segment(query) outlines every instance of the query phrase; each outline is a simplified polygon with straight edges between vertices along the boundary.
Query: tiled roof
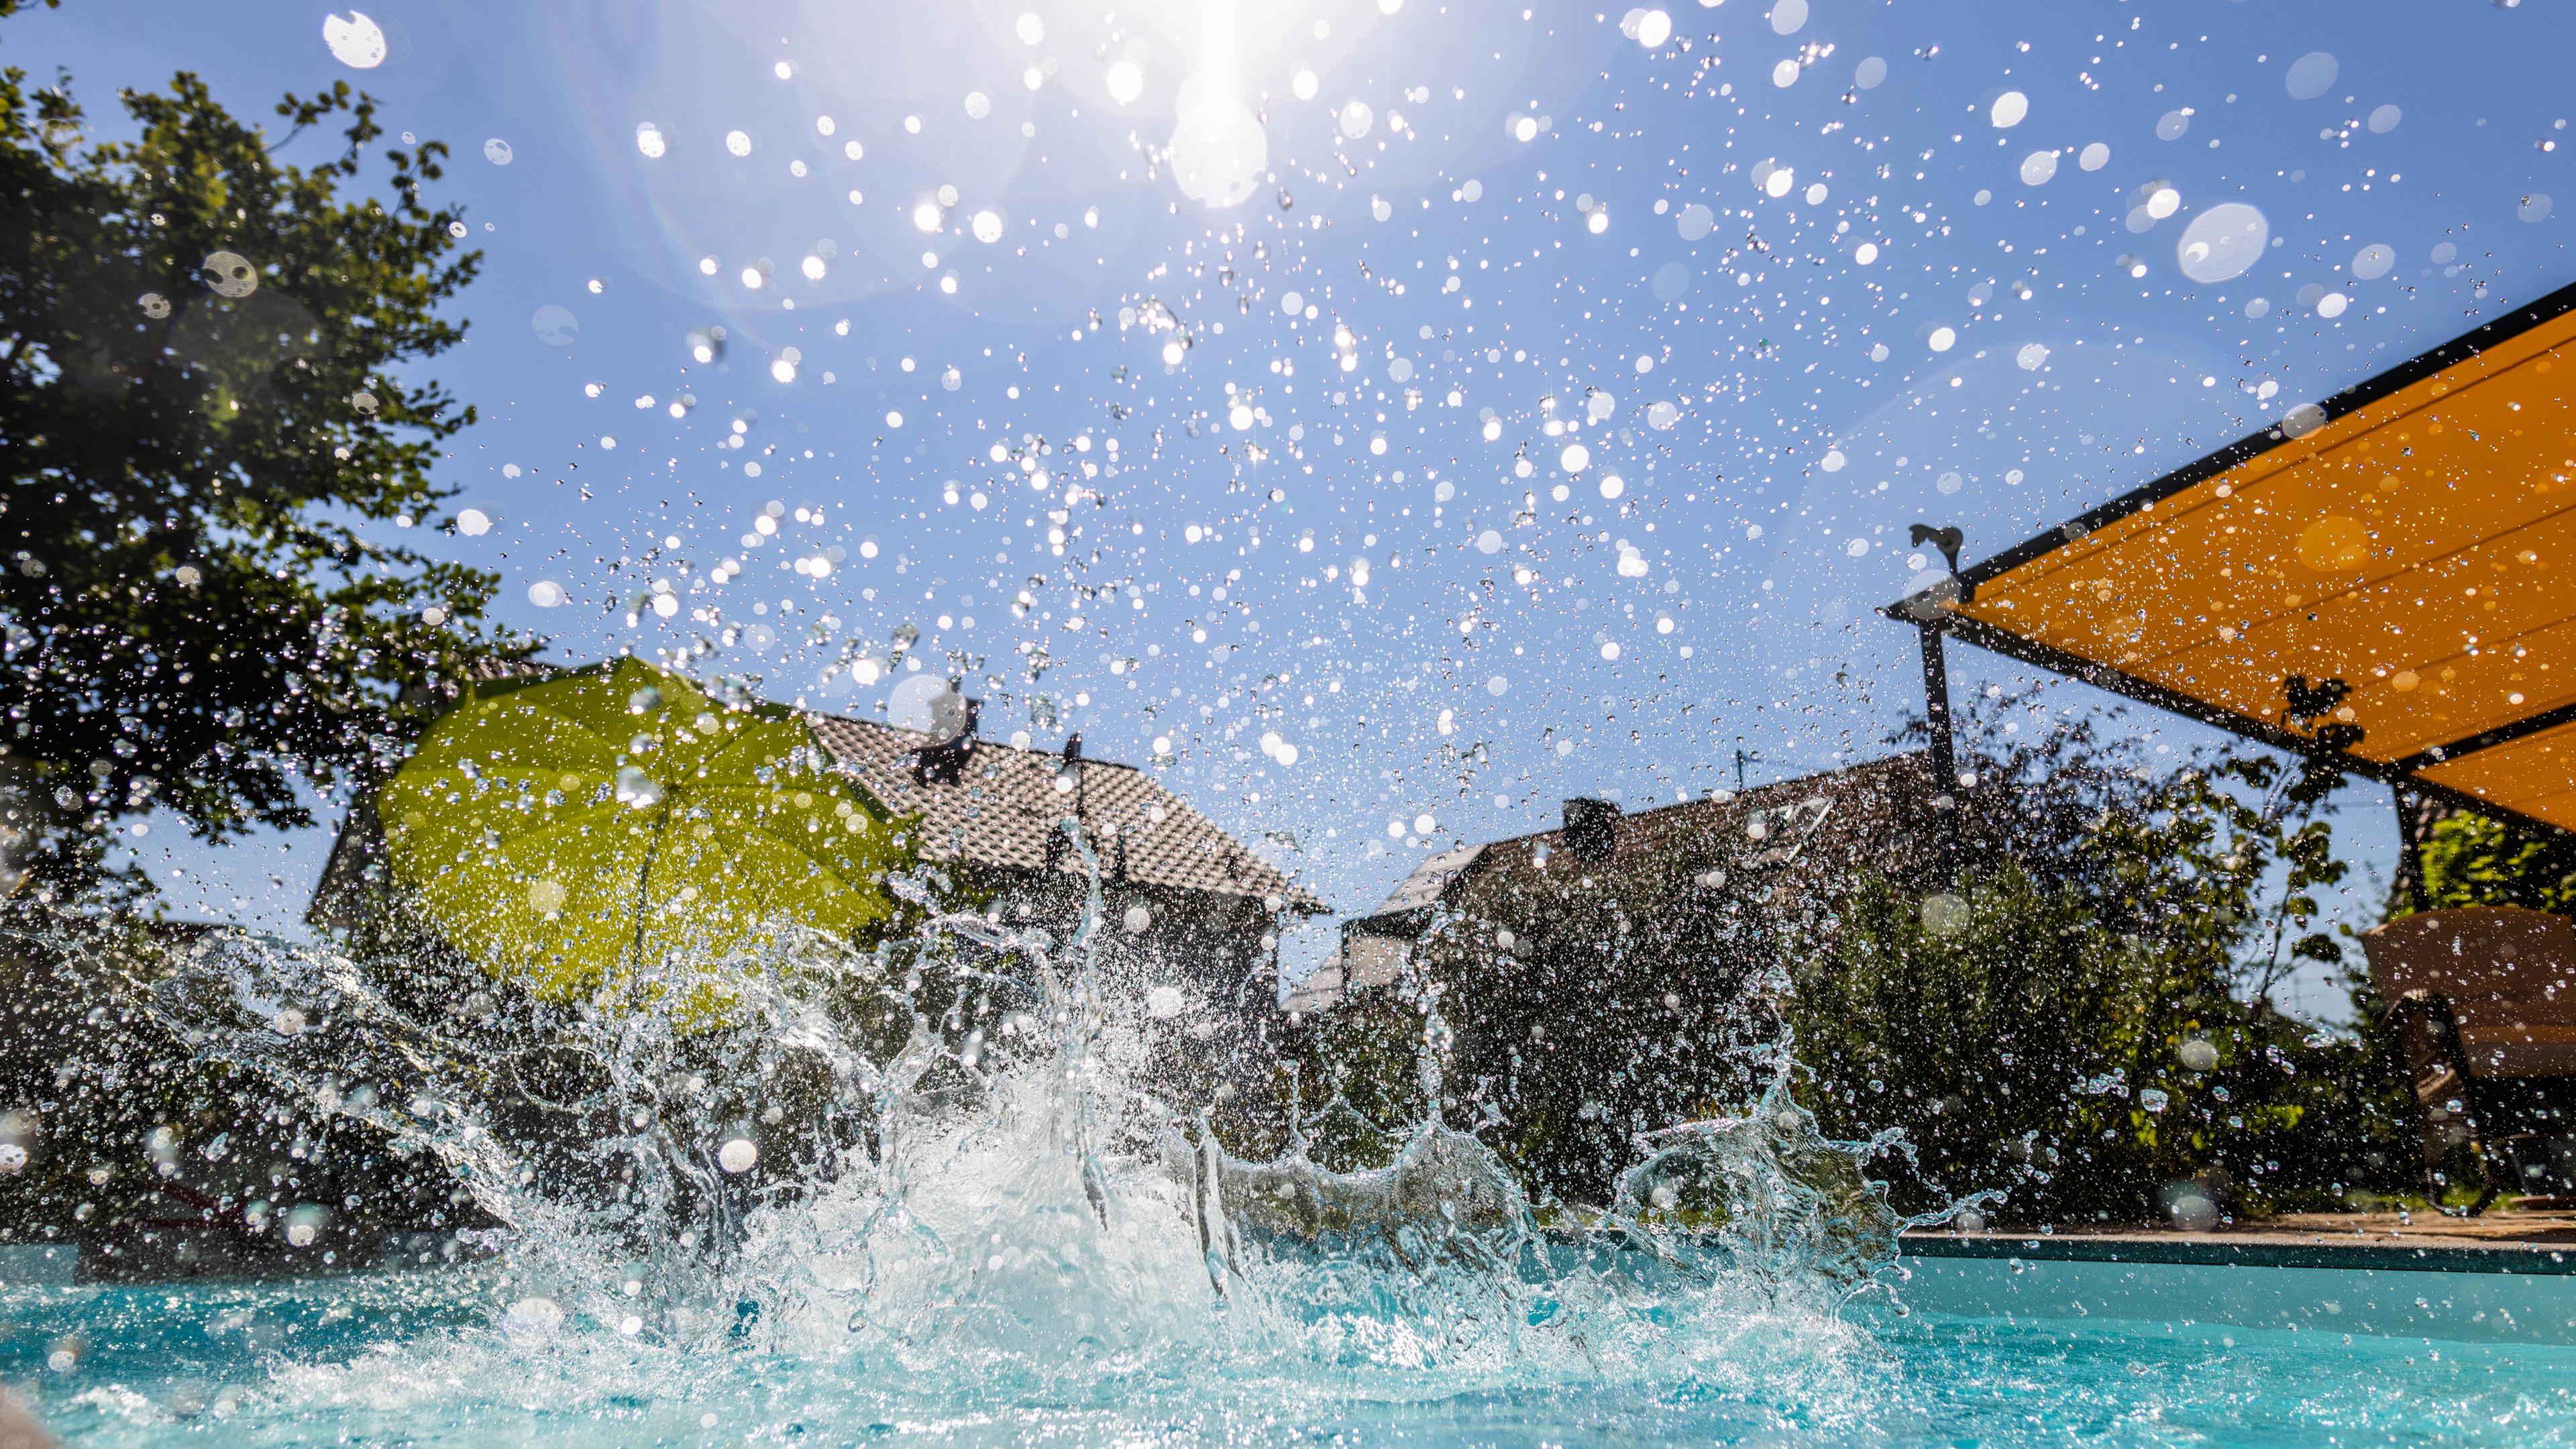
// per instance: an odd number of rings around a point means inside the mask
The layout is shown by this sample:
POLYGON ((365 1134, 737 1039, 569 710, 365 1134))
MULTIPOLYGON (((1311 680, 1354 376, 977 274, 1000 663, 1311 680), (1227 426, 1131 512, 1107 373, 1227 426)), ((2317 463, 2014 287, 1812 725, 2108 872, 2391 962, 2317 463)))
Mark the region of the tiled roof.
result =
MULTIPOLYGON (((1702 851, 1719 842, 1763 866, 1787 865, 1813 853, 1809 847, 1820 833, 1833 838, 1837 857, 1897 844, 1890 823, 1901 802, 1925 797, 1927 772, 1920 752, 1909 752, 1821 774, 1769 783, 1739 794, 1721 792, 1695 800, 1613 817, 1613 852, 1602 868, 1617 872, 1682 851, 1702 851)), ((1566 849, 1565 832, 1559 828, 1433 856, 1398 886, 1376 910, 1352 924, 1363 931, 1371 920, 1395 918, 1444 898, 1463 880, 1495 869, 1524 868, 1538 852, 1566 849)))
MULTIPOLYGON (((1073 803, 1055 789, 1063 757, 978 738, 957 784, 918 784, 913 769, 914 753, 937 740, 929 734, 830 714, 808 713, 805 718, 836 761, 898 815, 921 814, 920 851, 930 859, 1028 871, 1048 870, 1047 836, 1073 803)), ((1139 770, 1112 762, 1087 758, 1082 765, 1081 818, 1106 876, 1161 888, 1278 901, 1302 914, 1329 914, 1331 908, 1139 770)), ((345 826, 316 892, 316 911, 345 888, 367 851, 345 826)), ((468 672, 471 682, 555 675, 567 668, 540 661, 481 661, 468 672)), ((1053 868, 1076 876, 1083 870, 1079 857, 1069 853, 1053 868)))
MULTIPOLYGON (((1915 803, 1931 795, 1924 755, 1908 752, 1818 775, 1770 783, 1738 794, 1728 792, 1611 818, 1609 855, 1580 868, 1615 875, 1673 860, 1723 862, 1742 888, 1757 879, 1781 887, 1778 899, 1793 900, 1818 882, 1842 879, 1863 862, 1894 869, 1922 852, 1927 840, 1907 824, 1915 803)), ((1283 1007, 1294 1014, 1326 1010, 1348 992, 1396 980, 1409 944, 1427 929, 1433 905, 1466 903, 1477 892, 1543 872, 1550 856, 1569 849, 1566 831, 1559 829, 1457 848, 1425 859, 1372 913, 1347 921, 1340 943, 1320 967, 1297 985, 1283 1007)))
POLYGON ((1468 870, 1487 848, 1479 843, 1457 847, 1429 857, 1400 883, 1377 911, 1382 914, 1420 909, 1437 903, 1451 880, 1468 870))
MULTIPOLYGON (((956 785, 916 783, 913 755, 937 740, 930 734, 831 715, 811 714, 808 721, 834 759, 896 813, 923 816, 918 844, 924 856, 1020 870, 1048 870, 1048 834, 1075 807, 1071 792, 1057 789, 1063 756, 978 739, 956 785)), ((1115 879, 1123 856, 1125 879, 1170 889, 1259 898, 1277 896, 1286 908, 1314 915, 1330 908, 1136 768, 1089 758, 1081 763, 1080 818, 1105 871, 1115 879)), ((1069 854, 1052 868, 1079 875, 1081 862, 1069 854)))

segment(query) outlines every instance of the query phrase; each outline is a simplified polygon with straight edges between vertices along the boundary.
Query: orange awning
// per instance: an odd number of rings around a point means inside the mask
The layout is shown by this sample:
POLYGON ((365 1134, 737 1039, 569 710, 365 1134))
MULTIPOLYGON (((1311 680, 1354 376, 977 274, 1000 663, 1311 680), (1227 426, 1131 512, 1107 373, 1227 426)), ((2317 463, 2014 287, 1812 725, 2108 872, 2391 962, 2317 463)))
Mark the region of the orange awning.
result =
POLYGON ((2576 830, 2576 394, 2576 287, 2565 288, 2285 420, 1961 573, 1957 590, 1918 594, 1890 613, 2302 753, 2329 753, 2354 771, 2576 830))

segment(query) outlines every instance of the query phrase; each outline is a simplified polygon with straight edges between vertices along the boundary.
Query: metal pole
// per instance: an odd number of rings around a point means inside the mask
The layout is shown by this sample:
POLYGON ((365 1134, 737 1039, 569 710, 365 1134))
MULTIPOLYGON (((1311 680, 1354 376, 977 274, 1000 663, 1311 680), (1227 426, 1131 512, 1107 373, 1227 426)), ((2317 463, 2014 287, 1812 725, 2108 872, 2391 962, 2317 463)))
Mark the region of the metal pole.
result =
POLYGON ((1926 624, 1920 630, 1932 767, 1939 794, 1948 794, 1957 788, 1954 737, 1941 630, 1926 624))
POLYGON ((1920 627, 1927 719, 1930 741, 1930 764, 1935 786, 1934 808, 1941 813, 1940 830, 1941 868, 1945 882, 1956 875, 1959 851, 1958 808, 1955 795, 1959 787, 1951 706, 1947 683, 1942 631, 1928 623, 1920 627))
POLYGON ((2394 873, 2394 888, 2411 910, 2420 912, 2432 909, 2430 893, 2422 871, 2420 830, 2423 808, 2414 794, 2401 784, 2392 786, 2392 799, 2397 819, 2399 854, 2394 873))

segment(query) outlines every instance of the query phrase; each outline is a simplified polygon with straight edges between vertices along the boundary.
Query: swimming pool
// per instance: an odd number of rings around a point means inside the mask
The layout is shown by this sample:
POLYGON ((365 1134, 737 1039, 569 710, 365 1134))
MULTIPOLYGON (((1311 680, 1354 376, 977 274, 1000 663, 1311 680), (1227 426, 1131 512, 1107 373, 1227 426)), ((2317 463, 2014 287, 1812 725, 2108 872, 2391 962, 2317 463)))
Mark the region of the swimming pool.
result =
POLYGON ((1756 1305, 1722 1287, 1591 1323, 1596 1340, 1577 1352, 1381 1296, 1372 1312, 1347 1295, 1335 1312, 1268 1312, 1242 1301, 1206 1308, 1203 1323, 1068 1346, 1031 1330, 1024 1301, 889 1352, 774 1305, 767 1321, 702 1322, 694 1334, 637 1337, 579 1309, 556 1321, 528 1309, 508 1267, 379 1272, 322 1279, 145 1286, 31 1283, 0 1287, 0 1374, 69 1445, 486 1444, 1369 1442, 1508 1444, 1643 1442, 1875 1444, 2548 1444, 2576 1442, 2576 1280, 2561 1276, 1909 1257, 1891 1274, 1909 1314, 1872 1294, 1838 1314, 1756 1305))

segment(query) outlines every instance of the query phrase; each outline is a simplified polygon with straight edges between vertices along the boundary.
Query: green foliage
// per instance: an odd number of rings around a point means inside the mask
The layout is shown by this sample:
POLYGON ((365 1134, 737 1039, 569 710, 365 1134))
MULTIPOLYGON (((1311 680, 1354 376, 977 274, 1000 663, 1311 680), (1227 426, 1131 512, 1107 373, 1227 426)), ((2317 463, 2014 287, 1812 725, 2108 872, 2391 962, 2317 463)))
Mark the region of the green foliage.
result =
POLYGON ((1797 1061, 1796 1093, 1828 1136, 1853 1140, 1901 1127, 1917 1155, 1890 1165, 1906 1207, 1923 1210, 1975 1189, 2006 1188, 2002 1219, 2027 1223, 2161 1218, 2169 1191, 2193 1190, 2220 1210, 2259 1212, 2415 1187, 2412 1105, 2345 942, 2321 927, 2319 895, 2347 877, 2321 804, 2300 799, 2301 776, 2273 756, 2242 750, 2156 767, 2133 745, 2101 742, 2086 723, 2007 733, 2024 711, 2012 701, 1983 707, 1967 729, 1960 764, 1977 778, 1957 822, 1967 874, 1945 890, 1927 869, 1928 852, 1882 828, 1867 865, 1773 883, 1754 900, 1692 887, 1688 855, 1487 881, 1415 943, 1404 982, 1357 996, 1308 1026, 1297 1051, 1310 1136, 1323 1139, 1323 1116, 1401 1128, 1429 1110, 1416 1065, 1428 1045, 1449 1125, 1473 1128, 1540 1193, 1590 1202, 1635 1154, 1634 1133, 1741 1110, 1775 1070, 1772 1042, 1785 1039, 1797 1061), (2270 999, 2284 976, 2309 961, 2339 965, 2362 1016, 2352 1032, 2321 1031, 2286 1015, 2270 999))
POLYGON ((1777 1024, 1762 983, 1774 953, 1760 912, 1741 898, 1718 900, 1690 883, 1697 861, 1674 853, 1626 870, 1588 870, 1567 852, 1532 879, 1514 879, 1499 898, 1441 924, 1414 953, 1424 981, 1441 983, 1434 998, 1453 1030, 1441 1066, 1455 1127, 1493 1118, 1484 1137, 1536 1192, 1572 1201, 1605 1202, 1619 1172, 1634 1161, 1637 1133, 1739 1110, 1759 1093, 1777 1024), (1497 928, 1516 928, 1507 947, 1497 928))
POLYGON ((380 132, 373 102, 344 86, 277 105, 291 131, 339 125, 340 153, 304 169, 278 159, 275 139, 230 115, 193 74, 175 77, 169 92, 122 95, 134 138, 84 147, 86 118, 63 82, 34 88, 14 69, 0 82, 0 551, 0 727, 18 865, 47 897, 96 888, 108 823, 160 804, 206 835, 308 823, 298 790, 380 765, 433 707, 434 689, 483 659, 532 651, 480 623, 498 578, 368 538, 369 525, 433 529, 446 492, 430 476, 441 448, 474 414, 405 366, 445 351, 463 336, 438 310, 474 277, 480 254, 460 253, 461 213, 423 200, 446 152, 437 142, 382 153, 390 199, 348 197, 380 132))
POLYGON ((2425 896, 2430 909, 2476 906, 2510 906, 2576 916, 2576 837, 2530 831, 2469 811, 2457 811, 2438 822, 2418 850, 2425 896))
POLYGON ((2374 1024, 2352 1034, 2318 1033, 2275 1008, 2270 993, 2300 961, 2342 962, 2342 943, 2316 927, 2317 893, 2345 877, 2329 827, 2277 760, 2234 750, 2161 776, 2071 730, 2019 758, 1979 754, 1971 833, 2010 842, 1956 888, 1965 912, 1926 909, 1923 896, 1874 877, 1860 886, 1830 943, 1798 965, 1791 1015, 1811 1098, 1828 1134, 1849 1136, 1900 1125, 1919 1154, 1905 1186, 1925 1202, 1979 1187, 2008 1187, 2005 1215, 2017 1221, 2154 1219, 2189 1184, 2221 1209, 2330 1203, 2348 1189, 2408 1185, 2408 1103, 2374 1024), (2016 839, 1996 819, 2062 809, 2079 804, 2083 828, 2016 839))
MULTIPOLYGON (((1315 1162, 1340 1172, 1386 1167, 1410 1133, 1431 1112, 1419 1069, 1425 1037, 1427 1005, 1417 992, 1369 994, 1343 1003, 1325 1017, 1293 1027, 1283 1044, 1273 1090, 1292 1118, 1303 1148, 1315 1162)), ((1277 1157, 1290 1142, 1253 1136, 1225 1140, 1238 1157, 1277 1157)))
POLYGON ((2235 1000, 2229 963, 2191 929, 2141 936, 2107 929, 2096 902, 2072 887, 2045 887, 2017 862, 1966 883, 1964 923, 1928 927, 1918 898, 1873 879, 1856 894, 1832 946, 1802 967, 1791 1010, 1801 1062, 1811 1074, 1802 1091, 1830 1136, 1902 1127, 1917 1156, 1898 1176, 1916 1209, 1980 1188, 2007 1188, 2003 1214, 2014 1221, 2145 1220, 2158 1215, 2167 1188, 2192 1182, 2214 1203, 2253 1207, 2325 1195, 2307 1190, 2337 1181, 2360 1186, 2369 1169, 2321 1160, 2381 1153, 2383 1169, 2404 1164, 2392 1121, 2357 1150, 2319 1152, 2319 1135, 2350 1136, 2350 1086, 2370 1079, 2368 1053, 2347 1040, 2319 1038, 2266 1003, 2235 1000))
POLYGON ((154 993, 180 960, 208 943, 194 928, 166 926, 121 913, 89 917, 55 914, 39 933, 0 927, 0 1133, 29 1153, 23 1170, 0 1175, 0 1242, 88 1241, 127 1251, 174 1223, 231 1241, 256 1254, 278 1254, 277 1235, 250 1232, 244 1217, 257 1203, 328 1205, 335 1228, 334 1246, 366 1240, 376 1228, 472 1225, 481 1220, 455 1200, 434 1159, 393 1150, 384 1133, 328 1112, 253 1071, 200 1059, 155 1016, 154 993))

